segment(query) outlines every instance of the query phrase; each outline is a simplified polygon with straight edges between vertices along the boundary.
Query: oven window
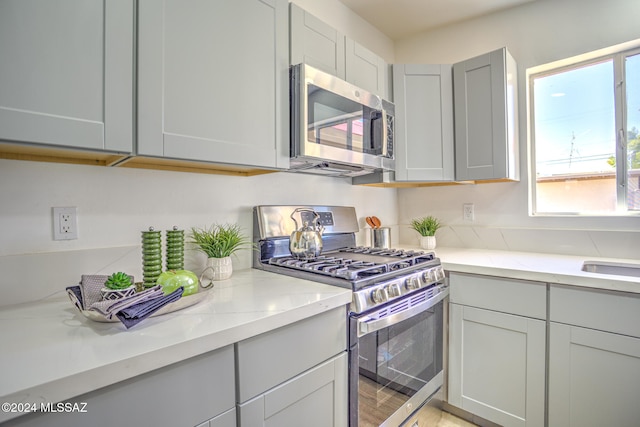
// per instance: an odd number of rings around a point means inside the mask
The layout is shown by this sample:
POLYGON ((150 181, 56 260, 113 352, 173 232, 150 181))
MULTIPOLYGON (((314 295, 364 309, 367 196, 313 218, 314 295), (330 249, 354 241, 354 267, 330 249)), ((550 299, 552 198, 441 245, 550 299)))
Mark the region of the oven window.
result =
POLYGON ((443 304, 439 303, 433 308, 402 322, 362 337, 358 340, 358 389, 358 398, 359 426, 378 426, 388 418, 418 391, 437 375, 442 370, 443 344, 443 315, 442 310, 443 304))

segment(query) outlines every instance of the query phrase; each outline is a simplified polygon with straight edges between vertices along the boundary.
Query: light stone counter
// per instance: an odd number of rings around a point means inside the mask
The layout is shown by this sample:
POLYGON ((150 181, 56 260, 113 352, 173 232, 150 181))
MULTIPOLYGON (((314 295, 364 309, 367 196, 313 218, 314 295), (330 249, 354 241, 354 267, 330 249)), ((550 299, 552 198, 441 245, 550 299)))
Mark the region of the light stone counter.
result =
MULTIPOLYGON (((350 290, 253 269, 235 271, 231 280, 216 282, 204 300, 193 306, 165 315, 149 318, 128 330, 120 323, 98 323, 85 318, 70 302, 65 293, 38 303, 9 306, 0 310, 0 337, 2 344, 0 355, 0 393, 3 402, 41 403, 54 403, 67 400, 85 393, 254 336, 352 302, 350 290)), ((0 422, 22 414, 0 412, 0 422)))
MULTIPOLYGON (((640 259, 619 259, 520 252, 461 248, 437 247, 434 252, 440 259, 445 270, 450 271, 503 277, 536 281, 557 284, 563 284, 602 289, 635 293, 640 293, 640 279, 635 277, 622 276, 585 272, 581 270, 584 261, 600 261, 633 263, 640 264, 640 259)), ((409 249, 419 249, 418 247, 405 247, 409 249)))

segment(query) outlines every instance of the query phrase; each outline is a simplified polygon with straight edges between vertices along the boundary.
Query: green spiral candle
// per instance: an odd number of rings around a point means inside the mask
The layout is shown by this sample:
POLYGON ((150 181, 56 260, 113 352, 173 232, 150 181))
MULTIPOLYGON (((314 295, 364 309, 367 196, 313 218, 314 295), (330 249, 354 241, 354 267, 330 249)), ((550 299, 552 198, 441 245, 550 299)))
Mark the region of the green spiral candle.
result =
POLYGON ((156 281, 162 270, 162 261, 161 232, 154 230, 154 227, 149 227, 149 230, 141 232, 142 236, 142 255, 143 281, 144 287, 152 287, 156 285, 156 281))
POLYGON ((172 230, 166 230, 166 270, 184 270, 184 230, 178 230, 175 225, 172 230))

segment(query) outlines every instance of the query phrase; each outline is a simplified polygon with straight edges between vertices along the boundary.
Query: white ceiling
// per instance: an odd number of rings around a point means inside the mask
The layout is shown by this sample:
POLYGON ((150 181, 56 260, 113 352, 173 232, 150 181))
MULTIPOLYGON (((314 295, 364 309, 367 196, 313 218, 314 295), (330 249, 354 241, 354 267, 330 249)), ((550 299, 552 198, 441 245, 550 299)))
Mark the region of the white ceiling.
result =
POLYGON ((339 0, 345 5, 393 40, 397 40, 427 30, 516 6, 536 0, 339 0))

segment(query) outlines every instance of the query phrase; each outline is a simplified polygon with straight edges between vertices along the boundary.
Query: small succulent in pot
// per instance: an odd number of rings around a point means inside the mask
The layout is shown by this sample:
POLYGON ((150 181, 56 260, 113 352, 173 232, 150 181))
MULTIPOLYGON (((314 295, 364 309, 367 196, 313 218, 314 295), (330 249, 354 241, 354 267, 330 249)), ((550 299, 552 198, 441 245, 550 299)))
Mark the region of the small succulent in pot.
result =
POLYGON ((125 273, 121 272, 111 274, 104 283, 105 287, 114 290, 118 290, 125 289, 131 286, 133 282, 130 276, 125 273))
POLYGON ((433 216, 427 216, 421 218, 413 219, 411 222, 411 228, 418 232, 422 236, 435 236, 436 231, 443 226, 438 219, 433 216))
POLYGON ((137 287, 133 286, 134 282, 133 277, 122 272, 117 272, 107 277, 103 288, 100 290, 103 300, 114 300, 134 295, 137 287))

